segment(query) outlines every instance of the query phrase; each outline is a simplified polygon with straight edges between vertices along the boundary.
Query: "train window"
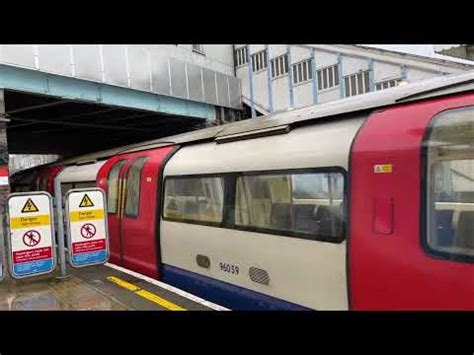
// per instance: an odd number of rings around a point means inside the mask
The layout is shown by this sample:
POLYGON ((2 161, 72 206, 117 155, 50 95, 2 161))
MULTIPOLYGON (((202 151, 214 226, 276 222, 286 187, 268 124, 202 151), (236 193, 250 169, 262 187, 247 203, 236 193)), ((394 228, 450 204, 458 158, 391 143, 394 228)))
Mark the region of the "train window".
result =
POLYGON ((165 183, 164 216, 166 219, 214 223, 221 223, 223 218, 224 194, 224 185, 223 178, 219 177, 180 177, 178 178, 167 178, 165 183))
POLYGON ((431 253, 450 259, 474 260, 474 107, 447 111, 434 118, 431 123, 425 144, 426 150, 426 175, 427 179, 425 188, 427 207, 427 225, 425 239, 425 245, 431 253))
POLYGON ((241 176, 237 178, 237 184, 235 214, 235 222, 237 226, 266 231, 288 232, 288 234, 302 237, 308 239, 335 241, 342 241, 344 232, 344 175, 339 172, 293 172, 282 174, 269 174, 241 176))
POLYGON ((140 186, 141 174, 143 166, 148 158, 149 157, 140 157, 132 164, 129 170, 128 174, 126 192, 125 215, 130 217, 134 217, 138 216, 140 193, 140 186))
POLYGON ((121 160, 116 163, 110 171, 108 176, 107 189, 107 213, 116 213, 118 208, 119 186, 118 182, 119 180, 119 173, 121 168, 125 162, 125 160, 121 160))

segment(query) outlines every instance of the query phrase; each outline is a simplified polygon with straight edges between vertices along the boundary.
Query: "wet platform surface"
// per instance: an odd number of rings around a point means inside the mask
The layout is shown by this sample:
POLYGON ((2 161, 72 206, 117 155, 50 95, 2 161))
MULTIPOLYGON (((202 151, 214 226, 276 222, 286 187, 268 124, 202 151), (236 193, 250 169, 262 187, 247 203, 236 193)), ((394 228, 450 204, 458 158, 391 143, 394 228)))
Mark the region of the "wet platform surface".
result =
POLYGON ((68 268, 69 277, 64 280, 58 280, 55 273, 21 280, 6 279, 0 283, 0 310, 150 310, 154 311, 171 310, 215 310, 205 302, 199 303, 195 299, 186 297, 137 277, 104 265, 78 269, 68 268))

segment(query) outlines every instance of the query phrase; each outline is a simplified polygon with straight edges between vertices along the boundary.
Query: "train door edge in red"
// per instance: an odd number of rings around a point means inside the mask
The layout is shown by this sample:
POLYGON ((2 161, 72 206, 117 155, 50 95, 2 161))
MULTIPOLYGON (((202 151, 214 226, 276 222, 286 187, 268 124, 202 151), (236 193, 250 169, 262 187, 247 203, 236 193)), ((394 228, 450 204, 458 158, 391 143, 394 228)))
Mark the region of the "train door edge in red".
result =
POLYGON ((101 168, 97 176, 97 182, 99 186, 108 192, 108 179, 110 171, 121 161, 125 162, 118 168, 120 177, 117 189, 118 194, 116 202, 118 206, 112 214, 108 214, 110 228, 109 232, 111 240, 111 262, 154 278, 159 278, 161 258, 159 246, 159 222, 161 199, 161 183, 164 166, 171 156, 177 150, 177 146, 168 146, 155 149, 123 154, 110 158, 101 168), (141 157, 148 157, 140 169, 139 189, 145 188, 148 192, 139 194, 139 208, 137 216, 126 216, 125 211, 127 197, 126 193, 128 184, 129 169, 141 157), (147 251, 146 261, 141 259, 139 263, 133 262, 139 260, 138 255, 145 247, 147 251), (140 218, 140 231, 137 230, 137 222, 140 218), (151 186, 147 184, 156 180, 151 186), (142 242, 146 244, 139 246, 142 242))
POLYGON ((350 156, 350 209, 348 259, 348 284, 351 310, 438 310, 474 309, 474 291, 473 264, 436 258, 426 252, 422 246, 420 234, 421 227, 422 147, 426 131, 433 117, 446 110, 474 105, 474 93, 456 95, 397 105, 371 114, 355 137, 350 156))

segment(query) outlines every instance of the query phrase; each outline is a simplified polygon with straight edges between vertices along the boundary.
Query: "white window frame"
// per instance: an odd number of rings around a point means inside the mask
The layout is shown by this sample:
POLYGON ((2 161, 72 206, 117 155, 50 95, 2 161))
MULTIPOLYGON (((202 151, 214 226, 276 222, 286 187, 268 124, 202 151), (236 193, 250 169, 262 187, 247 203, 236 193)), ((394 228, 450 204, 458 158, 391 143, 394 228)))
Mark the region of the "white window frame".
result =
POLYGON ((312 59, 310 58, 311 59, 306 59, 291 65, 291 70, 293 70, 293 85, 299 85, 312 81, 312 80, 314 73, 313 74, 314 69, 312 63, 312 59), (306 75, 306 79, 302 79, 305 77, 306 75))
POLYGON ((288 75, 289 69, 288 60, 288 56, 285 52, 285 54, 281 55, 270 60, 271 72, 271 78, 273 79, 277 79, 285 76, 288 75))
POLYGON ((397 87, 403 81, 402 79, 398 77, 398 78, 389 79, 377 82, 374 84, 375 90, 376 91, 393 88, 393 87, 397 87), (390 82, 391 83, 394 82, 394 86, 390 86, 390 82), (386 83, 387 87, 383 87, 386 83), (377 87, 381 86, 380 87, 380 88, 377 87))
POLYGON ((339 87, 340 83, 339 82, 339 73, 338 71, 339 69, 337 64, 332 64, 334 65, 327 66, 316 70, 317 80, 317 88, 318 92, 322 92, 330 90, 334 90, 332 89, 339 87), (324 86, 324 73, 326 73, 327 84, 325 88, 324 86), (332 80, 333 85, 331 86, 329 85, 330 81, 330 77, 332 80), (336 67, 337 69, 337 74, 336 71, 336 67))
POLYGON ((266 50, 262 50, 260 51, 255 53, 251 55, 251 69, 254 73, 258 73, 267 69, 266 52, 266 50), (254 66, 254 62, 255 60, 255 64, 254 66), (254 69, 255 66, 255 71, 254 69))
POLYGON ((236 64, 235 62, 236 67, 241 67, 246 65, 247 63, 248 65, 247 51, 247 47, 245 46, 238 48, 235 49, 235 56, 236 64))
MULTIPOLYGON (((370 71, 368 70, 363 70, 356 73, 344 76, 343 79, 345 84, 345 88, 344 93, 345 97, 349 97, 358 95, 370 92, 370 81, 368 85, 367 87, 366 84, 365 75, 370 75, 370 71), (362 88, 359 87, 358 79, 358 75, 362 75, 362 88), (354 93, 352 85, 352 78, 356 79, 355 80, 355 93, 354 93), (348 96, 346 92, 347 90, 349 91, 349 95, 348 96), (347 82, 346 84, 346 80, 347 78, 347 82)), ((369 79, 370 80, 370 76, 369 79)))

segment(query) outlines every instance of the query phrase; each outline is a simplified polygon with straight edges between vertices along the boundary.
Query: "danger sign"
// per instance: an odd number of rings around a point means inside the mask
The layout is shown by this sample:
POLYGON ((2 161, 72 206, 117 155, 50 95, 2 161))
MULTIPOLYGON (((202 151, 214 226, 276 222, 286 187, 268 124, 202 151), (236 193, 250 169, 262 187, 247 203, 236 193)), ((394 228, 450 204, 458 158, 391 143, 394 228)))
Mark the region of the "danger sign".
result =
POLYGON ((108 234, 106 215, 106 210, 105 193, 100 188, 88 188, 86 189, 74 189, 69 191, 66 197, 66 205, 68 220, 69 259, 72 267, 80 267, 105 263, 108 259, 109 255, 108 234))
POLYGON ((52 207, 51 196, 45 192, 38 192, 36 193, 15 193, 10 195, 7 200, 7 204, 9 225, 9 237, 7 241, 11 263, 10 270, 12 277, 17 278, 21 278, 43 274, 51 272, 56 268, 56 259, 54 243, 54 230, 52 214, 52 207))
POLYGON ((96 228, 93 224, 87 223, 81 227, 81 236, 87 239, 94 237, 96 233, 96 228))

